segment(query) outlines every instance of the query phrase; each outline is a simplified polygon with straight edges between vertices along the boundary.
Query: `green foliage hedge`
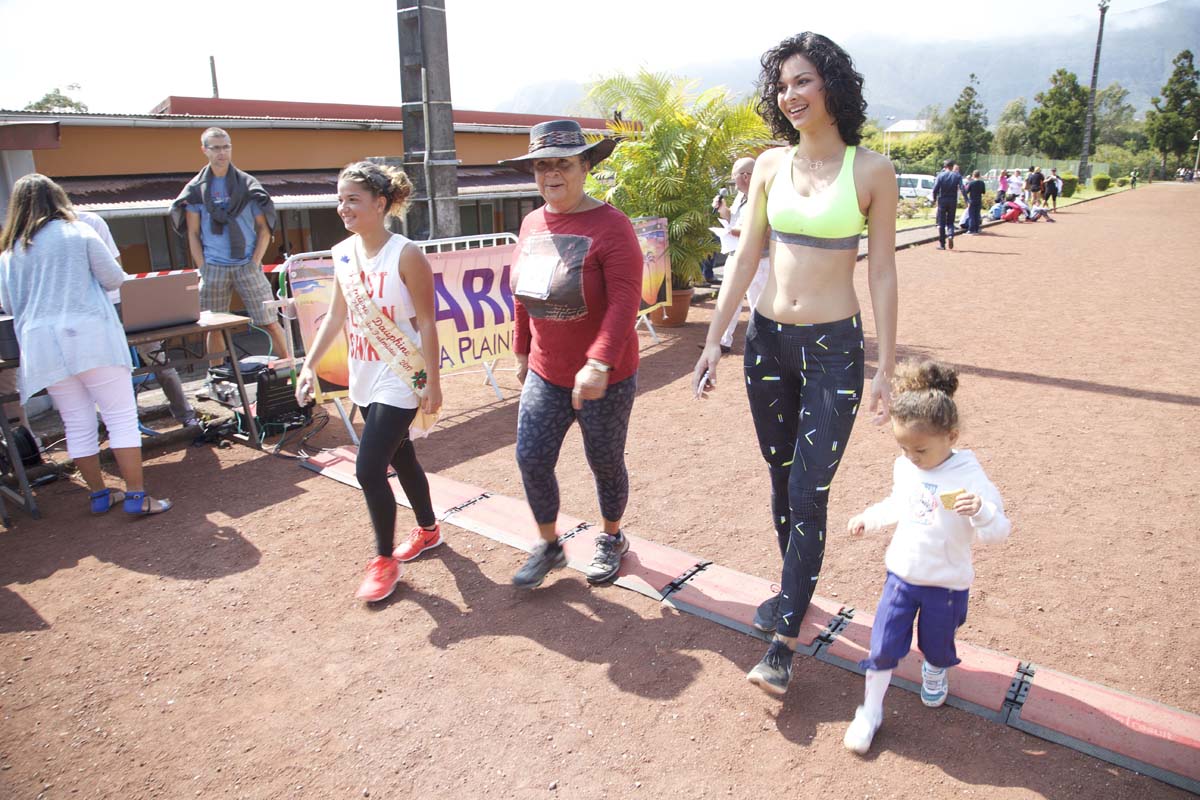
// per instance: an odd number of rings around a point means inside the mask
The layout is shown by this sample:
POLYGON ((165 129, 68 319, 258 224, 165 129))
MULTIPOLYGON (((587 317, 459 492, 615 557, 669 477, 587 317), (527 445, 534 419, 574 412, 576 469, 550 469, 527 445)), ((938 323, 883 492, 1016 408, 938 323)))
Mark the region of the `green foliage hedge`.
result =
POLYGON ((1118 187, 1124 187, 1128 185, 1130 181, 1128 177, 1123 176, 1118 178, 1116 182, 1118 187))
POLYGON ((1061 176, 1063 184, 1061 193, 1064 198, 1073 196, 1078 187, 1079 180, 1077 175, 1069 173, 1062 173, 1061 176))
POLYGON ((1092 178, 1093 188, 1098 191, 1106 191, 1109 187, 1112 180, 1110 176, 1106 174, 1097 174, 1092 178))

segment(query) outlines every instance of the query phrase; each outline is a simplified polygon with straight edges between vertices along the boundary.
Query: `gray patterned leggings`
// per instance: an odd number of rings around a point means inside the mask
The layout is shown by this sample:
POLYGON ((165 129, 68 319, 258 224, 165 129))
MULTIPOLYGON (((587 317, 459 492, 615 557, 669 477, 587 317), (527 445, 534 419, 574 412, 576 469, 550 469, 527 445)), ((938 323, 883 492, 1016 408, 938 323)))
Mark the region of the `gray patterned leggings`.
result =
POLYGON ((555 470, 563 440, 572 422, 578 419, 583 438, 585 453, 595 479, 600 508, 605 520, 620 521, 627 503, 629 483, 624 458, 629 419, 636 391, 636 375, 609 386, 603 399, 584 401, 582 410, 576 412, 571 405, 571 390, 551 384, 531 370, 525 379, 518 412, 517 459, 528 503, 538 524, 552 524, 557 518, 560 502, 555 470))

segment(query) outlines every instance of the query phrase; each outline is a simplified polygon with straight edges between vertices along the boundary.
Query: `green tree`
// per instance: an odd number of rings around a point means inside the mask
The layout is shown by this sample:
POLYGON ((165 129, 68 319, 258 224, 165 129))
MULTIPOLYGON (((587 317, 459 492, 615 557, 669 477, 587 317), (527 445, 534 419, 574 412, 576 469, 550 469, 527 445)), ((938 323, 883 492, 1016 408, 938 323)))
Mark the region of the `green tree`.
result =
POLYGON ((861 144, 864 147, 881 153, 885 151, 884 138, 883 133, 878 120, 871 119, 866 122, 861 132, 862 139, 861 144))
POLYGON ((1182 157, 1191 147, 1191 138, 1200 127, 1200 75, 1195 66, 1191 50, 1183 50, 1173 60, 1174 69, 1162 91, 1162 96, 1151 99, 1153 110, 1147 112, 1146 131, 1151 144, 1161 155, 1163 170, 1167 169, 1168 156, 1182 157))
POLYGON ((890 143, 890 147, 893 160, 904 161, 922 161, 928 158, 948 151, 943 135, 930 133, 923 133, 901 139, 893 137, 890 143))
POLYGON ((609 129, 623 141, 588 179, 588 191, 632 217, 665 217, 668 221, 669 253, 674 287, 683 289, 701 280, 700 262, 718 248, 708 227, 712 224, 711 201, 718 188, 726 182, 734 159, 756 154, 771 144, 770 132, 753 108, 753 99, 735 103, 728 91, 720 87, 695 95, 693 81, 643 69, 633 76, 619 74, 602 80, 590 87, 588 97, 598 108, 620 111, 622 120, 608 122, 609 129))
MULTIPOLYGON (((87 112, 88 108, 85 104, 65 94, 57 87, 48 92, 39 100, 28 103, 23 110, 28 111, 37 111, 54 113, 65 112, 87 112)), ((76 82, 67 86, 67 92, 78 92, 81 87, 76 82)))
POLYGON ((931 104, 924 107, 918 112, 917 119, 927 121, 928 124, 926 130, 929 133, 942 133, 946 125, 946 114, 942 112, 940 104, 931 104))
POLYGON ((979 100, 976 88, 979 82, 976 75, 972 73, 967 84, 945 116, 944 145, 948 154, 960 157, 988 152, 991 145, 992 135, 987 129, 988 120, 985 108, 979 100))
POLYGON ((1093 158, 1095 163, 1109 163, 1108 174, 1114 178, 1128 175, 1131 171, 1139 166, 1142 160, 1134 153, 1118 145, 1106 144, 1097 145, 1093 158))
POLYGON ((1129 92, 1116 81, 1107 87, 1097 91, 1096 96, 1094 124, 1094 136, 1097 146, 1103 144, 1120 146, 1130 138, 1136 125, 1134 118, 1135 107, 1127 102, 1129 92))
POLYGON ((1001 154, 1026 154, 1032 149, 1029 140, 1028 118, 1026 110, 1026 101, 1023 97, 1011 101, 1006 105, 997 121, 997 128, 994 138, 994 150, 1001 154))
POLYGON ((1036 94, 1034 100, 1038 105, 1029 113, 1029 130, 1031 143, 1035 149, 1049 157, 1057 159, 1073 157, 1082 149, 1083 135, 1089 90, 1079 85, 1076 74, 1060 67, 1051 77, 1049 90, 1036 94))

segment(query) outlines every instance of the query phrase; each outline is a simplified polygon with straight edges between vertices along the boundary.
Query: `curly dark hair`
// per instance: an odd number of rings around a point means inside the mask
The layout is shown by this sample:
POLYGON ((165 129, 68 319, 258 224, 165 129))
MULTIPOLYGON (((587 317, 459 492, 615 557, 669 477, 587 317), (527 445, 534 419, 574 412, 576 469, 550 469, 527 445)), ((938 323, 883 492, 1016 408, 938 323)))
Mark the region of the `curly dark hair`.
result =
POLYGON ((949 433, 958 429, 959 423, 958 411, 953 398, 959 383, 956 369, 946 364, 930 360, 920 362, 907 360, 897 366, 892 382, 893 392, 891 414, 896 421, 905 425, 919 425, 935 433, 949 433))
POLYGON ((755 108, 777 137, 783 138, 793 145, 799 142, 800 135, 778 106, 778 87, 783 63, 796 54, 802 55, 815 65, 824 83, 827 110, 836 121, 840 136, 847 145, 858 145, 861 140, 861 130, 866 120, 866 102, 862 95, 863 76, 855 70, 851 57, 838 45, 823 35, 805 31, 782 41, 779 45, 765 52, 761 59, 762 70, 759 79, 759 98, 755 108))

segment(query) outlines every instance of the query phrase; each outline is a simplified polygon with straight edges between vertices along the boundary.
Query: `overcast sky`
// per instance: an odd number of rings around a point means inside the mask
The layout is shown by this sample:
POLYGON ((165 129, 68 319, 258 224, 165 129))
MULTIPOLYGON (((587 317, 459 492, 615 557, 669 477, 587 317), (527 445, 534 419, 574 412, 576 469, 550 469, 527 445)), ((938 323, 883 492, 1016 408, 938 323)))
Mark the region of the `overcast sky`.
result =
MULTIPOLYGON (((165 0, 0 0, 0 109, 18 109, 53 88, 79 83, 75 96, 93 112, 144 113, 169 95, 211 96, 208 55, 215 55, 222 97, 399 105, 399 63, 394 0, 254 0, 178 3, 165 0)), ((786 36, 808 28, 837 39, 870 35, 920 40, 948 34, 966 40, 1009 36, 1018 55, 1022 34, 1033 27, 1093 37, 1098 16, 1096 0, 1000 3, 959 0, 850 0, 818 3, 771 0, 609 0, 585 3, 559 0, 446 0, 453 101, 458 109, 492 110, 524 85, 558 79, 586 80, 618 70, 669 70, 715 58, 754 57, 786 36)), ((1113 0, 1108 17, 1154 4, 1160 0, 1113 0)))

